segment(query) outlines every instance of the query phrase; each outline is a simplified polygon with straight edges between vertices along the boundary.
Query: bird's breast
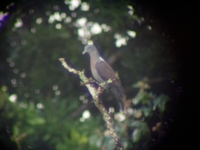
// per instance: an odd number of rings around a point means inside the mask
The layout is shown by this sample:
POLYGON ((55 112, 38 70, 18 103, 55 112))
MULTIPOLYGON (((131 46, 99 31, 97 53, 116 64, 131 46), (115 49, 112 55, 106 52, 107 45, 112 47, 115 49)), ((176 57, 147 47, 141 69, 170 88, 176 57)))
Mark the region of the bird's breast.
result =
POLYGON ((99 63, 97 62, 91 58, 90 63, 91 67, 91 71, 92 75, 96 81, 100 83, 104 82, 104 81, 99 75, 98 71, 96 69, 96 63, 99 63))
MULTIPOLYGON (((96 69, 91 69, 92 74, 95 80, 100 83, 105 82, 103 80, 99 75, 96 69)), ((94 67, 92 63, 91 66, 92 67, 96 68, 95 67, 95 65, 94 67)))

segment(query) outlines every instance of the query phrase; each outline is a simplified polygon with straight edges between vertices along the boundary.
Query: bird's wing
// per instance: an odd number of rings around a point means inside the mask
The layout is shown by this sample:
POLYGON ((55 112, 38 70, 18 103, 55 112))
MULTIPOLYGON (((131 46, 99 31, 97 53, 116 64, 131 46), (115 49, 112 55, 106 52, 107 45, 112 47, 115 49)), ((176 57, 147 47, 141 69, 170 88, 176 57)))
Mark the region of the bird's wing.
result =
POLYGON ((115 74, 115 73, 112 68, 111 68, 109 64, 108 64, 104 61, 100 61, 98 62, 97 62, 95 66, 99 77, 103 80, 104 80, 104 82, 110 79, 116 79, 116 80, 109 84, 108 88, 110 89, 114 96, 118 101, 121 109, 123 112, 124 108, 124 102, 126 98, 126 95, 123 88, 120 83, 120 81, 115 74))
POLYGON ((104 81, 106 81, 110 79, 117 79, 117 78, 114 71, 113 70, 110 66, 111 65, 109 65, 104 61, 100 61, 98 62, 97 62, 95 66, 98 74, 104 81))

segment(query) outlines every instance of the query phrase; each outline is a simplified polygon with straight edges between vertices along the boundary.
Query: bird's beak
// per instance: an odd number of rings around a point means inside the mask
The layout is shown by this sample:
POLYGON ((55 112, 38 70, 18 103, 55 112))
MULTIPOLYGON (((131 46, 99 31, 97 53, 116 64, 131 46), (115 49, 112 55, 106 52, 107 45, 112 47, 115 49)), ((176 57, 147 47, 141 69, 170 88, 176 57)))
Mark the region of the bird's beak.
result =
POLYGON ((84 54, 88 51, 85 49, 83 49, 85 50, 81 53, 84 54))

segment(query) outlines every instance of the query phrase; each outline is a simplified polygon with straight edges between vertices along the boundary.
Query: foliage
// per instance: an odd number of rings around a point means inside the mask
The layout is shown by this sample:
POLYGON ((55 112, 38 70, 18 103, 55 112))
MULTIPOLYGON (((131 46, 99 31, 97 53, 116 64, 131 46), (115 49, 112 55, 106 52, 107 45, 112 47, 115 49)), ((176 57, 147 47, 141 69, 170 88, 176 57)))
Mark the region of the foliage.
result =
MULTIPOLYGON (((47 100, 43 103, 44 109, 39 109, 30 103, 20 102, 10 102, 8 95, 4 89, 6 88, 2 86, 1 96, 1 107, 0 107, 2 115, 7 119, 7 121, 1 120, 4 124, 10 124, 10 122, 14 122, 11 127, 12 135, 8 140, 12 141, 13 140, 17 143, 18 147, 37 149, 45 147, 49 149, 76 149, 98 149, 103 147, 106 149, 112 149, 116 146, 113 140, 110 136, 107 130, 103 132, 99 119, 91 118, 83 122, 79 122, 78 120, 71 120, 69 116, 70 112, 70 104, 67 104, 67 101, 61 101, 59 104, 54 102, 47 98, 47 100), (37 143, 35 146, 30 143, 37 143), (66 106, 68 106, 68 111, 66 111, 66 106), (73 121, 73 127, 71 124, 73 121)), ((165 110, 166 103, 169 99, 164 95, 157 97, 149 93, 144 92, 140 93, 132 99, 134 103, 133 107, 136 107, 141 104, 141 105, 138 109, 134 109, 132 113, 130 108, 128 111, 130 111, 127 119, 122 121, 118 117, 123 114, 115 113, 116 124, 115 127, 121 139, 124 146, 128 149, 132 147, 139 149, 140 145, 144 145, 149 146, 149 141, 152 132, 159 134, 159 133, 163 131, 163 125, 162 120, 157 119, 152 128, 150 125, 150 119, 159 114, 160 114, 159 118, 161 119, 162 115, 165 110)), ((1 124, 1 130, 3 130, 3 124, 1 124)), ((140 90, 144 89, 140 86, 140 90)), ((72 106, 71 110, 73 110, 72 106)))
MULTIPOLYGON (((20 102, 10 102, 8 95, 5 90, 1 90, 0 100, 1 104, 0 110, 3 117, 5 118, 1 118, 1 133, 4 128, 2 127, 11 124, 9 131, 13 133, 8 140, 17 142, 18 148, 23 147, 23 149, 42 149, 44 146, 49 149, 82 149, 95 149, 95 146, 89 146, 88 142, 94 140, 89 138, 90 135, 95 133, 96 130, 99 130, 97 125, 99 124, 98 119, 92 118, 89 119, 84 122, 80 122, 77 120, 71 120, 67 111, 65 111, 67 106, 66 101, 61 101, 59 105, 54 102, 48 102, 52 100, 47 99, 44 105, 44 109, 39 109, 30 103, 20 102), (73 125, 69 124, 73 121, 73 125), (90 130, 90 128, 94 128, 94 130, 90 130), (90 124, 90 126, 87 125, 90 124)), ((6 89, 3 86, 2 89, 6 89)))

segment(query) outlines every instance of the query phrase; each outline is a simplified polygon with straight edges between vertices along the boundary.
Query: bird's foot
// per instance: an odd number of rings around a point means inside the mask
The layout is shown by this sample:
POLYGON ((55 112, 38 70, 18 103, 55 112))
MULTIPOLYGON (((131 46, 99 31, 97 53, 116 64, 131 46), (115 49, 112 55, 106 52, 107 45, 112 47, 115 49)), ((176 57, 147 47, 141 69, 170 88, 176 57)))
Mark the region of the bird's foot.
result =
POLYGON ((99 94, 100 93, 103 93, 104 89, 102 86, 99 86, 97 90, 99 94))
POLYGON ((99 87, 100 86, 105 89, 107 86, 107 85, 111 83, 115 80, 117 79, 110 79, 102 83, 99 83, 99 87))
POLYGON ((90 77, 88 82, 80 82, 80 85, 83 86, 87 85, 88 84, 96 83, 97 82, 93 79, 91 78, 90 77))

